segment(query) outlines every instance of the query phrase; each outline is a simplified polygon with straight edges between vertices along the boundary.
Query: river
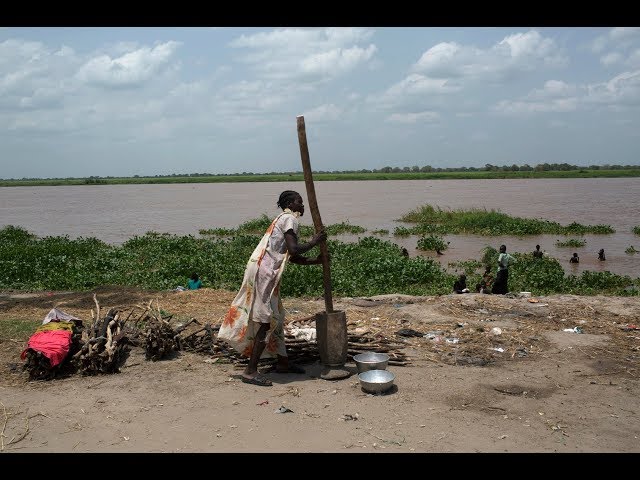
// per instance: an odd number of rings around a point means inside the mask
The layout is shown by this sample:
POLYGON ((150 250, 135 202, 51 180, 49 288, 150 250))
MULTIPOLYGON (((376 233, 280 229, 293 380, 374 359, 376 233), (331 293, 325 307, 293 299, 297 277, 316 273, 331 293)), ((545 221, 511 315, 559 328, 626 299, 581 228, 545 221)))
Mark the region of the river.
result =
MULTIPOLYGON (((324 225, 346 222, 372 230, 389 229, 389 236, 381 236, 407 248, 411 255, 433 256, 445 267, 451 262, 480 258, 482 250, 487 244, 497 248, 504 242, 509 253, 531 251, 540 243, 542 250, 559 259, 567 272, 578 273, 584 270, 609 271, 634 277, 640 276, 640 254, 629 255, 625 251, 631 244, 640 251, 640 237, 630 231, 640 222, 640 178, 590 178, 584 179, 400 180, 372 181, 325 181, 314 183, 318 204, 324 225), (617 231, 613 235, 586 235, 587 245, 577 248, 556 248, 557 235, 522 237, 485 237, 473 235, 446 235, 450 248, 441 256, 415 250, 417 237, 397 238, 392 236, 393 229, 401 224, 395 219, 425 203, 445 209, 472 208, 495 209, 513 216, 551 220, 566 225, 574 221, 583 224, 609 224, 617 231), (596 260, 599 248, 605 249, 607 259, 604 263, 596 260), (580 264, 569 264, 569 258, 574 251, 580 256, 580 264)), ((20 226, 39 236, 96 237, 108 243, 118 244, 132 237, 150 231, 197 235, 200 229, 219 227, 233 228, 264 213, 271 218, 279 212, 276 203, 280 191, 291 189, 301 192, 308 210, 301 220, 303 224, 312 224, 304 182, 251 183, 173 184, 149 185, 103 185, 0 188, 0 226, 11 225, 20 226)), ((347 236, 340 239, 350 241, 356 237, 347 236)))

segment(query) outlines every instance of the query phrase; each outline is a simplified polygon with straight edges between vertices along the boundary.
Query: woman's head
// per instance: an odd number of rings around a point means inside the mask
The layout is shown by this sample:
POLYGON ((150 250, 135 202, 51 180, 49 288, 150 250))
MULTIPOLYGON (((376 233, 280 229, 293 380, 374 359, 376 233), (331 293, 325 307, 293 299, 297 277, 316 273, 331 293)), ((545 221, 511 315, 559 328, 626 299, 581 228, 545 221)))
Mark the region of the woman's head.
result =
POLYGON ((294 212, 298 212, 302 216, 304 213, 304 206, 302 198, 300 194, 294 191, 286 190, 281 193, 277 202, 277 206, 283 210, 288 208, 294 212))
POLYGON ((190 279, 195 280, 193 281, 197 281, 199 278, 198 274, 194 272, 194 273, 191 274, 190 279))
POLYGON ((500 253, 506 253, 506 245, 502 244, 504 245, 501 245, 499 249, 500 253))

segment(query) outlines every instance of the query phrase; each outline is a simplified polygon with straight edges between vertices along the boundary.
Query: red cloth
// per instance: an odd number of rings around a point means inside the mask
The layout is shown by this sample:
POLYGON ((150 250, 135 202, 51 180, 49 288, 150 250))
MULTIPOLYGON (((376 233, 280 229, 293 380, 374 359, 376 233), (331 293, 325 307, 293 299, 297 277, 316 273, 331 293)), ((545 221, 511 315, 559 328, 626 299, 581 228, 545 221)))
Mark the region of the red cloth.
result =
POLYGON ((67 330, 51 330, 34 333, 28 340, 27 347, 21 354, 21 359, 25 360, 27 350, 30 349, 41 353, 48 358, 52 368, 61 363, 69 352, 70 349, 72 333, 67 330))

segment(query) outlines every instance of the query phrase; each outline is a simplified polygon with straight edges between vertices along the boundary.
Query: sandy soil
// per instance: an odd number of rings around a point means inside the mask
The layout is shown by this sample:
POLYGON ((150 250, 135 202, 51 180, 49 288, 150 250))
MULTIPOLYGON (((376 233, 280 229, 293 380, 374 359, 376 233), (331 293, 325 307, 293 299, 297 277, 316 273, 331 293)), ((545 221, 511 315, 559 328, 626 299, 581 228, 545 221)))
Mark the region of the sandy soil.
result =
MULTIPOLYGON (((557 296, 524 298, 468 294, 435 297, 381 296, 368 299, 334 299, 334 308, 346 311, 349 329, 374 332, 405 343, 404 353, 412 360, 408 366, 388 366, 396 374, 395 387, 384 395, 368 395, 360 387, 356 374, 344 380, 329 381, 320 379, 321 363, 308 364, 306 375, 267 373, 273 382, 272 388, 244 384, 237 378, 242 368, 231 363, 211 363, 210 356, 182 351, 169 360, 147 361, 141 348, 133 348, 120 373, 95 376, 74 375, 47 381, 29 381, 19 356, 26 343, 18 338, 0 343, 0 423, 2 452, 405 452, 640 452, 639 381, 640 332, 629 325, 640 325, 640 298, 557 296), (423 333, 441 331, 440 341, 422 337, 403 337, 394 333, 404 327, 423 333), (579 325, 584 333, 564 332, 579 325), (292 412, 275 413, 282 405, 292 412), (499 326, 500 335, 491 334, 499 326)), ((204 289, 196 292, 154 292, 105 288, 96 292, 102 307, 148 302, 154 298, 177 319, 197 318, 201 322, 219 323, 234 293, 204 289)), ((90 322, 93 293, 53 292, 38 294, 0 293, 0 322, 15 319, 41 320, 53 306, 90 322)), ((284 299, 290 318, 303 318, 325 309, 323 300, 284 299)), ((353 362, 345 366, 355 372, 353 362)))

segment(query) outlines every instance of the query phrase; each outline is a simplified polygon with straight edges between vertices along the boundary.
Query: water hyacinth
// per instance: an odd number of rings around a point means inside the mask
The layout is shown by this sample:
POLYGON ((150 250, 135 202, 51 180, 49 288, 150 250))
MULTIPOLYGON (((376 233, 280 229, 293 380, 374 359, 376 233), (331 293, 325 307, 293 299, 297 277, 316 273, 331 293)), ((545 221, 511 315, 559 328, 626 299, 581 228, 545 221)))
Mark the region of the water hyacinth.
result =
MULTIPOLYGON (((235 229, 233 236, 222 238, 200 237, 152 232, 131 238, 119 246, 107 244, 96 238, 38 237, 19 227, 7 226, 0 230, 0 288, 24 290, 89 290, 102 285, 118 285, 160 290, 171 289, 184 284, 193 271, 197 271, 206 287, 235 291, 240 287, 246 263, 262 234, 241 233, 240 230, 251 231, 262 219, 254 223, 248 221, 242 229, 235 229)), ((382 294, 438 295, 450 293, 456 275, 441 267, 438 262, 424 257, 406 258, 397 244, 372 236, 366 236, 352 243, 332 239, 328 241, 331 263, 332 293, 337 296, 368 296, 382 294)), ((559 262, 552 258, 533 259, 530 253, 515 253, 516 262, 510 267, 509 291, 530 291, 535 295, 558 293, 632 295, 639 295, 640 280, 607 272, 583 272, 580 276, 565 275, 559 262)), ((282 295, 318 297, 323 294, 322 268, 306 268, 290 263, 285 270, 282 288, 282 295)), ((460 262, 465 271, 469 286, 480 282, 482 266, 497 264, 497 250, 486 246, 481 259, 460 262)), ((317 246, 308 255, 318 255, 317 246)))

